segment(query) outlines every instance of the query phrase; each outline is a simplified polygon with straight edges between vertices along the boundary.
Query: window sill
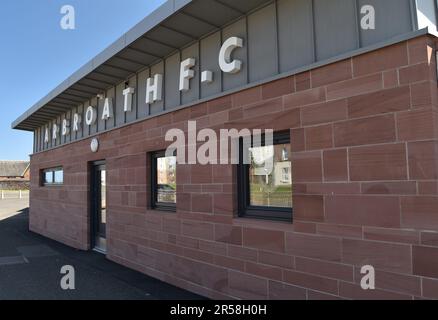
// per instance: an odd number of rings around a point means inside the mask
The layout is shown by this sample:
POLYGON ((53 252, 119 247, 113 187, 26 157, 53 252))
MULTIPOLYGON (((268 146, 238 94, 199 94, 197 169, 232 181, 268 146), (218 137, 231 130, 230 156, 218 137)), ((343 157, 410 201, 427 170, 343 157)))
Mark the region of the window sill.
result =
POLYGON ((149 214, 166 215, 174 215, 176 214, 176 210, 166 210, 159 208, 156 209, 152 208, 148 208, 146 213, 149 214))
POLYGON ((237 217, 233 219, 233 225, 235 226, 260 228, 274 230, 279 231, 277 230, 286 231, 293 231, 294 227, 294 225, 292 221, 291 222, 281 221, 275 221, 259 219, 251 218, 239 217, 237 217))

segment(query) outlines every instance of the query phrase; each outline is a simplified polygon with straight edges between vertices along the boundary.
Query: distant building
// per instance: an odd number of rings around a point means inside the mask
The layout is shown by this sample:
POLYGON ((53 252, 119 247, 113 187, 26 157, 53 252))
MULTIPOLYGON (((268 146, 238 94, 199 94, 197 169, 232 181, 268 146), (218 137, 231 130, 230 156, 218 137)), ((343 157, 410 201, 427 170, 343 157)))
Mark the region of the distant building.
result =
POLYGON ((0 161, 0 189, 21 189, 19 190, 29 189, 30 181, 30 161, 0 161))

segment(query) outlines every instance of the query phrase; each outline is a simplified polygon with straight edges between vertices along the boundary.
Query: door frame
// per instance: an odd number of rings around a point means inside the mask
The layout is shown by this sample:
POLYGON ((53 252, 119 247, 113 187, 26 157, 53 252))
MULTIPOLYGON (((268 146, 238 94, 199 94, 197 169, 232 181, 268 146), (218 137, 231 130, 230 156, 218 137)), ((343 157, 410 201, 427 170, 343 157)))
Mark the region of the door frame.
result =
POLYGON ((97 226, 99 224, 97 212, 99 204, 98 204, 100 197, 99 193, 102 191, 96 189, 99 184, 97 180, 97 173, 103 166, 106 171, 106 160, 100 160, 89 163, 90 171, 90 179, 89 186, 90 184, 89 197, 89 223, 90 227, 89 231, 90 243, 90 250, 96 250, 96 239, 98 231, 97 226))

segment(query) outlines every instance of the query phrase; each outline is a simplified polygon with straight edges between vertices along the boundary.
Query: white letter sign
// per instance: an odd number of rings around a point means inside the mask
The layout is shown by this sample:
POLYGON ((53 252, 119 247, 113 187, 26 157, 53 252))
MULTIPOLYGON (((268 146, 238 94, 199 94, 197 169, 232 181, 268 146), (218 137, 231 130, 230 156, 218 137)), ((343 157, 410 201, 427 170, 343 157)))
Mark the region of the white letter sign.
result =
POLYGON ((82 118, 79 114, 75 113, 73 119, 73 131, 75 132, 79 131, 80 127, 81 129, 81 124, 82 118))
POLYGON ((65 136, 69 134, 70 132, 70 121, 67 119, 63 119, 62 126, 62 136, 65 136))
POLYGON ((86 111, 86 113, 85 120, 87 125, 89 126, 93 125, 96 121, 97 120, 97 116, 95 108, 91 106, 89 106, 86 111))
POLYGON ((190 90, 190 79, 194 78, 195 72, 191 68, 195 66, 196 62, 197 61, 193 58, 189 58, 181 62, 180 73, 180 79, 179 90, 182 91, 186 91, 190 90))
POLYGON ((52 140, 57 140, 58 136, 59 136, 59 132, 60 130, 58 125, 57 124, 53 124, 52 135, 52 140))
POLYGON ((135 89, 130 87, 123 91, 124 101, 124 111, 126 112, 130 112, 132 109, 132 97, 135 92, 135 89))
POLYGON ((219 65, 222 71, 228 73, 233 73, 231 74, 237 73, 241 70, 242 66, 242 61, 238 60, 231 61, 231 56, 233 51, 237 48, 243 48, 243 39, 236 37, 232 37, 224 42, 220 51, 219 58, 219 65))
POLYGON ((44 141, 45 143, 49 143, 49 128, 47 127, 45 128, 44 141))
POLYGON ((203 71, 201 74, 201 83, 209 84, 213 82, 213 73, 214 72, 206 70, 208 71, 203 71))
MULTIPOLYGON (((112 98, 106 98, 104 102, 104 105, 102 113, 102 120, 108 120, 113 117, 113 103, 112 98)), ((88 111, 87 109, 87 113, 88 115, 88 111)))
POLYGON ((162 99, 162 91, 163 79, 163 75, 159 74, 156 74, 153 79, 148 77, 147 81, 146 90, 146 102, 147 104, 151 104, 157 101, 161 101, 162 99))
MULTIPOLYGON (((125 81, 119 85, 112 86, 112 90, 116 91, 115 95, 108 97, 107 93, 110 88, 100 89, 96 87, 97 92, 88 92, 94 96, 88 98, 86 103, 76 107, 61 119, 57 118, 57 124, 53 123, 56 119, 48 119, 47 126, 40 128, 44 143, 49 144, 54 140, 66 143, 83 138, 86 131, 95 134, 106 131, 108 122, 112 123, 109 129, 122 126, 120 121, 114 122, 120 111, 125 123, 130 123, 137 119, 136 109, 141 107, 139 99, 148 105, 148 109, 156 109, 156 104, 163 104, 166 95, 170 95, 171 105, 175 102, 177 106, 184 104, 187 93, 191 97, 198 94, 195 90, 208 89, 201 94, 210 98, 210 93, 216 92, 216 86, 222 79, 221 74, 229 74, 230 77, 235 77, 231 74, 242 74, 243 69, 247 69, 250 65, 245 65, 245 50, 238 50, 247 47, 244 36, 228 36, 219 42, 221 46, 215 49, 215 53, 208 52, 213 55, 212 63, 201 63, 201 57, 188 55, 181 56, 181 51, 176 63, 180 63, 179 77, 174 70, 174 66, 170 67, 171 73, 167 72, 166 63, 162 63, 161 67, 149 69, 146 76, 142 73, 136 73, 135 79, 121 79, 125 81), (168 92, 175 89, 173 84, 178 85, 179 91, 168 92), (178 101, 173 101, 175 96, 179 97, 178 101), (170 85, 163 88, 165 82, 170 85), (62 139, 67 136, 72 139, 62 139)), ((64 6, 63 11, 66 15, 63 20, 63 26, 67 29, 74 29, 74 8, 70 6, 64 6)), ((371 28, 375 23, 373 19, 374 11, 372 6, 366 5, 361 8, 361 13, 366 15, 363 20, 366 24, 367 28, 371 28)), ((205 143, 200 153, 206 154, 209 162, 215 146, 205 143)), ((197 154, 196 150, 189 150, 188 155, 188 163, 193 165, 193 160, 197 154)), ((189 125, 188 135, 195 138, 195 147, 198 142, 189 125)), ((110 83, 95 79, 95 81, 110 85, 110 83)), ((113 68, 124 70, 123 68, 107 65, 113 68)), ((155 116, 155 112, 148 110, 149 114, 155 116)), ((117 74, 111 77, 119 78, 117 74)), ((204 130, 205 135, 210 132, 204 130)))

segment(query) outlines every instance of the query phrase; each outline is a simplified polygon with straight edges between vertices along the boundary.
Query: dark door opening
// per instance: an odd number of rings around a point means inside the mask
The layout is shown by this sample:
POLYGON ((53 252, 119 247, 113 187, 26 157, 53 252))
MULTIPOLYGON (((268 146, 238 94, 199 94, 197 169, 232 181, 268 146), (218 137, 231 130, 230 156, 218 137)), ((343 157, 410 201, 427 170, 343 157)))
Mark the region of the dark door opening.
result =
POLYGON ((91 248, 96 251, 103 253, 106 253, 107 246, 106 241, 106 224, 107 220, 106 199, 106 169, 105 162, 101 161, 92 164, 91 177, 91 227, 91 248))

